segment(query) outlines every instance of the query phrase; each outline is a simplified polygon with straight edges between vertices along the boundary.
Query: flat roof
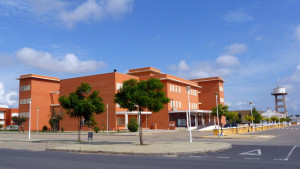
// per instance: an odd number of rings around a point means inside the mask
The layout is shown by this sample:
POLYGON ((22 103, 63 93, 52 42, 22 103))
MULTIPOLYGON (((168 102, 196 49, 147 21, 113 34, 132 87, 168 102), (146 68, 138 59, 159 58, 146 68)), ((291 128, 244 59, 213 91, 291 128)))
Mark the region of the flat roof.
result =
POLYGON ((32 78, 40 79, 54 81, 60 81, 60 79, 58 78, 47 76, 32 74, 28 74, 26 75, 22 75, 18 78, 16 79, 18 80, 32 78))

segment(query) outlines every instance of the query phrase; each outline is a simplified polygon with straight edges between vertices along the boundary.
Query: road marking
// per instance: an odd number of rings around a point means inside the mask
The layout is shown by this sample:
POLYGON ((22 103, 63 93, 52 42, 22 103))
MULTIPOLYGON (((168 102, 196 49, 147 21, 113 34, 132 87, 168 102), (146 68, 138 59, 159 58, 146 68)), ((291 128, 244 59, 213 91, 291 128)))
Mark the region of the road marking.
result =
POLYGON ((292 154, 294 150, 297 146, 295 145, 290 151, 285 159, 273 159, 275 160, 288 161, 289 158, 292 154))
POLYGON ((218 158, 223 159, 227 159, 231 157, 215 157, 218 158))
POLYGON ((202 156, 190 156, 188 157, 197 158, 202 158, 202 156))
POLYGON ((247 151, 249 152, 240 153, 240 155, 256 155, 261 156, 261 154, 262 154, 260 149, 256 149, 258 150, 247 151))
POLYGON ((245 158, 243 159, 252 160, 260 160, 260 158, 245 158))

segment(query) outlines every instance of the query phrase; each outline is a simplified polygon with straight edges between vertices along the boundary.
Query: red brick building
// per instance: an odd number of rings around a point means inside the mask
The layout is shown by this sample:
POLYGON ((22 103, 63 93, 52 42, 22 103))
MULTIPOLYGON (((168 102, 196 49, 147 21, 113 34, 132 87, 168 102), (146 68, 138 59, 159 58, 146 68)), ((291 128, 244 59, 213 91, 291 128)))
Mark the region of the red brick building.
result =
POLYGON ((13 115, 14 116, 18 116, 19 112, 18 114, 18 109, 14 108, 0 108, 0 124, 3 125, 4 128, 6 128, 12 125, 15 125, 12 120, 13 115))
MULTIPOLYGON (((44 125, 50 126, 48 122, 51 114, 51 109, 61 110, 58 101, 59 96, 67 95, 75 90, 83 82, 88 83, 96 90, 100 91, 100 94, 107 109, 104 113, 94 116, 100 128, 106 127, 107 113, 108 109, 108 120, 109 130, 127 129, 127 123, 131 117, 137 117, 137 112, 130 112, 125 109, 120 108, 118 104, 114 103, 114 95, 121 86, 123 82, 130 79, 145 80, 152 78, 160 79, 165 86, 164 90, 167 96, 172 101, 165 105, 164 109, 157 113, 153 113, 144 109, 142 113, 143 128, 164 129, 173 128, 168 124, 173 123, 177 127, 186 127, 186 122, 188 109, 188 95, 186 86, 190 86, 190 105, 192 126, 195 128, 205 125, 213 125, 215 120, 214 117, 210 116, 211 108, 216 106, 216 101, 215 92, 219 92, 218 103, 224 104, 224 96, 223 79, 219 77, 200 79, 188 80, 167 74, 163 73, 159 70, 151 67, 145 67, 147 68, 132 69, 126 74, 115 72, 88 76, 59 80, 61 79, 33 74, 20 76, 20 115, 29 116, 30 99, 31 101, 31 130, 37 130, 37 124, 40 131, 44 125)), ((77 130, 78 120, 69 118, 67 114, 63 113, 63 119, 58 126, 63 127, 66 131, 77 130)), ((23 127, 28 129, 28 122, 23 127)), ((225 123, 225 118, 223 118, 221 123, 225 123)), ((88 127, 83 127, 83 130, 88 130, 88 127)))

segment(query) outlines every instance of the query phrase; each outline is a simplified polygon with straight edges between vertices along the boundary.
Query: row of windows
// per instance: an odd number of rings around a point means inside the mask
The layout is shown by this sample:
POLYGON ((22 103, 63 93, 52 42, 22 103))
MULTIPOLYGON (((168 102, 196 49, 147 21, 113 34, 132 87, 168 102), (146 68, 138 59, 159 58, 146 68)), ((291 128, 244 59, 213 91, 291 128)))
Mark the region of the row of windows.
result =
POLYGON ((194 110, 198 109, 197 103, 190 103, 190 109, 196 109, 194 110))
POLYGON ((20 86, 20 91, 29 91, 30 89, 30 85, 25 85, 27 86, 20 86))
POLYGON ((20 104, 29 104, 31 100, 32 99, 20 99, 20 104))
POLYGON ((20 117, 29 117, 29 112, 22 112, 21 114, 20 112, 20 117))
POLYGON ((190 95, 197 96, 197 90, 191 89, 190 90, 190 95))
POLYGON ((181 87, 176 85, 170 85, 170 91, 175 92, 181 93, 181 87))
POLYGON ((181 108, 181 101, 177 101, 171 100, 170 104, 171 102, 171 108, 181 108))

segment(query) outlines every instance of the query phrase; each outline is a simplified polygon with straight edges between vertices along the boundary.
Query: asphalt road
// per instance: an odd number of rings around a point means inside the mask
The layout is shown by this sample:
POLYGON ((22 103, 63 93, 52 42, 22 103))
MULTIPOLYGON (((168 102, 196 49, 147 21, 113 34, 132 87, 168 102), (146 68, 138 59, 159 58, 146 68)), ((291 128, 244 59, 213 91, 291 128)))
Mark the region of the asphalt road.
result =
MULTIPOLYGON (((229 150, 221 152, 202 154, 197 154, 182 156, 139 156, 117 155, 93 154, 83 154, 56 152, 36 151, 5 149, 0 149, 0 169, 36 169, 40 168, 47 169, 69 168, 78 169, 100 168, 119 169, 129 169, 141 168, 145 169, 156 168, 158 169, 163 168, 181 168, 186 169, 193 168, 214 169, 212 168, 232 169, 236 168, 251 169, 257 169, 261 168, 266 169, 300 169, 300 126, 293 126, 282 129, 277 129, 253 133, 256 135, 272 135, 276 136, 275 138, 258 140, 253 141, 252 139, 246 140, 240 140, 222 139, 218 141, 233 143, 233 148, 229 150)), ((205 140, 199 139, 196 141, 203 141, 205 140)))

